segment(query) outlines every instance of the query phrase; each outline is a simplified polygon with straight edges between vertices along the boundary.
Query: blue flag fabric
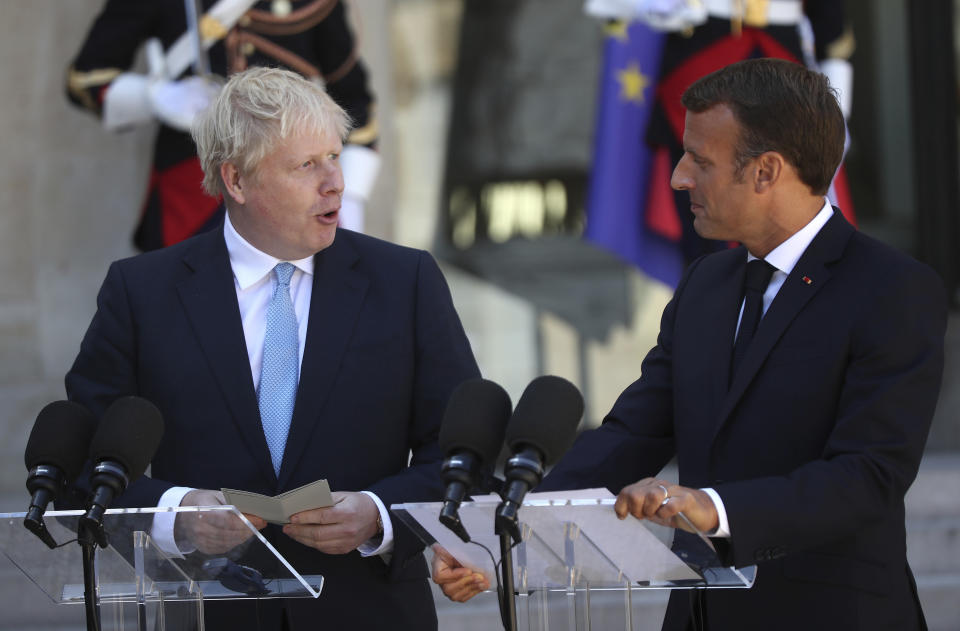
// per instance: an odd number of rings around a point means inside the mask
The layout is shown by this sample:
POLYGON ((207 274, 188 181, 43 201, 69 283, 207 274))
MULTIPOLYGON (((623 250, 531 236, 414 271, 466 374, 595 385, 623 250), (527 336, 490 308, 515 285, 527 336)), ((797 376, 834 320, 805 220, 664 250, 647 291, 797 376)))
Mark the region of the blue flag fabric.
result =
POLYGON ((651 29, 639 21, 628 25, 612 23, 608 28, 598 100, 593 165, 588 196, 586 238, 634 264, 648 275, 672 287, 677 286, 684 267, 683 257, 678 244, 652 232, 644 223, 653 153, 645 141, 647 125, 654 106, 657 77, 666 34, 651 29))

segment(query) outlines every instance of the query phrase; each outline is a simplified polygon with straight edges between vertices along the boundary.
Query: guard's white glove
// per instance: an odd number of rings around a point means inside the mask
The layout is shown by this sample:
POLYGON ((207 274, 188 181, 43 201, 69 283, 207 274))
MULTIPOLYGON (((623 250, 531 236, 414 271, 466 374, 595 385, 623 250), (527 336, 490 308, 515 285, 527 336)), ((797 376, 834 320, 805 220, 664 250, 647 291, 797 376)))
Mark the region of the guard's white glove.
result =
POLYGON ((708 18, 707 10, 703 2, 696 0, 638 0, 638 18, 657 30, 671 32, 681 31, 698 26, 706 22, 708 18))
POLYGON ((176 129, 183 131, 189 131, 196 117, 209 106, 220 90, 219 85, 202 77, 191 76, 178 81, 158 80, 150 82, 148 93, 152 112, 159 120, 176 129))
POLYGON ((114 131, 149 123, 156 119, 182 131, 189 131, 196 116, 208 106, 221 88, 218 84, 200 77, 190 77, 177 81, 169 80, 162 45, 158 39, 152 38, 145 43, 145 54, 149 74, 123 73, 112 81, 104 96, 103 111, 103 123, 106 129, 114 131))
POLYGON ((707 10, 702 0, 586 0, 585 10, 587 14, 600 18, 611 19, 640 20, 646 23, 652 28, 663 31, 680 31, 703 24, 708 18, 707 10))
POLYGON ((341 204, 339 214, 339 226, 357 232, 364 232, 364 222, 365 200, 364 200, 345 191, 341 199, 341 204))
POLYGON ((102 123, 108 131, 117 131, 140 125, 150 123, 154 118, 148 93, 151 78, 145 75, 130 73, 123 73, 113 80, 105 92, 103 102, 102 123))
POLYGON ((584 8, 585 13, 593 17, 604 19, 622 19, 627 20, 632 19, 636 16, 638 0, 586 0, 584 8))
POLYGON ((158 38, 150 38, 145 44, 145 54, 149 70, 149 76, 133 73, 123 73, 113 80, 104 95, 102 118, 102 123, 108 131, 117 131, 152 122, 153 115, 148 92, 151 82, 165 78, 165 64, 162 45, 158 38))
MULTIPOLYGON (((847 60, 836 58, 827 58, 819 62, 819 69, 827 78, 829 83, 837 92, 838 103, 845 120, 848 121, 852 110, 853 67, 847 60)), ((827 196, 831 203, 836 206, 840 205, 833 181, 829 188, 827 196)), ((847 126, 844 145, 844 158, 850 146, 849 124, 847 126)))
POLYGON ((220 89, 219 85, 200 77, 191 76, 179 81, 173 81, 131 73, 123 73, 112 82, 104 96, 103 111, 103 125, 107 130, 116 131, 152 122, 157 119, 178 130, 189 131, 192 124, 198 114, 208 107, 220 89))
POLYGON ((831 86, 837 90, 839 104, 845 120, 849 120, 852 109, 853 68, 849 61, 837 58, 828 58, 819 62, 819 69, 827 78, 831 86))
POLYGON ((379 171, 381 159, 377 152, 369 148, 360 145, 346 144, 343 149, 340 156, 340 161, 345 185, 339 216, 339 223, 341 227, 358 232, 364 232, 364 210, 379 171))

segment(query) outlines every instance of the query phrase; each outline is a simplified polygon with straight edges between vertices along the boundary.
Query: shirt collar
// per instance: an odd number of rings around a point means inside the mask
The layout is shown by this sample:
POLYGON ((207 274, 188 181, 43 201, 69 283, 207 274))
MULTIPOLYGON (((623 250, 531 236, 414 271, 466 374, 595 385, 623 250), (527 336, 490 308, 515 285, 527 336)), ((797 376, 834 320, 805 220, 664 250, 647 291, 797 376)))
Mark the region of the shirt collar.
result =
MULTIPOLYGON (((224 236, 233 273, 241 290, 246 289, 260 280, 272 271, 275 266, 282 261, 257 249, 247 241, 237 232, 230 219, 229 211, 225 214, 224 229, 224 236)), ((289 262, 305 273, 312 276, 314 269, 314 258, 310 256, 299 260, 289 262)))
MULTIPOLYGON (((789 275, 804 252, 822 228, 833 215, 833 210, 829 200, 825 199, 824 205, 816 216, 801 229, 795 233, 769 253, 764 260, 777 269, 789 275)), ((748 252, 748 262, 757 258, 748 252)))

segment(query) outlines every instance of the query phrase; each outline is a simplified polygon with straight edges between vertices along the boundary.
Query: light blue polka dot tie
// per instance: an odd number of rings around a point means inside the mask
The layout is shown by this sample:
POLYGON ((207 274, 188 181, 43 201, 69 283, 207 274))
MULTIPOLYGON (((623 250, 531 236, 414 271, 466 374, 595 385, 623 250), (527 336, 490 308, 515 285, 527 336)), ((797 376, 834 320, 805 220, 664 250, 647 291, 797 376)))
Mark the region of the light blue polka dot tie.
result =
POLYGON ((266 313, 266 328, 258 400, 263 429, 275 472, 279 473, 294 408, 298 384, 299 362, 299 351, 298 327, 290 293, 290 280, 295 269, 292 264, 283 262, 274 267, 277 284, 266 313))

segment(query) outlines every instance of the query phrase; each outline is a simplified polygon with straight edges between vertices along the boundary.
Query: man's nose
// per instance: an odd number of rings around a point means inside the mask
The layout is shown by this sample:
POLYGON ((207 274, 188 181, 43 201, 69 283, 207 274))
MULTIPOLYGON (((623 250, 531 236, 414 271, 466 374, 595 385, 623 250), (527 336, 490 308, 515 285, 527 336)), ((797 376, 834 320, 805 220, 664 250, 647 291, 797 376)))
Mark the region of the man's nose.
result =
POLYGON ((684 156, 677 164, 672 174, 670 182, 671 187, 675 190, 689 190, 694 188, 692 178, 689 177, 686 162, 688 157, 684 156))
POLYGON ((330 165, 323 174, 320 185, 321 193, 327 194, 334 193, 341 195, 344 189, 344 182, 342 170, 338 162, 330 165))

